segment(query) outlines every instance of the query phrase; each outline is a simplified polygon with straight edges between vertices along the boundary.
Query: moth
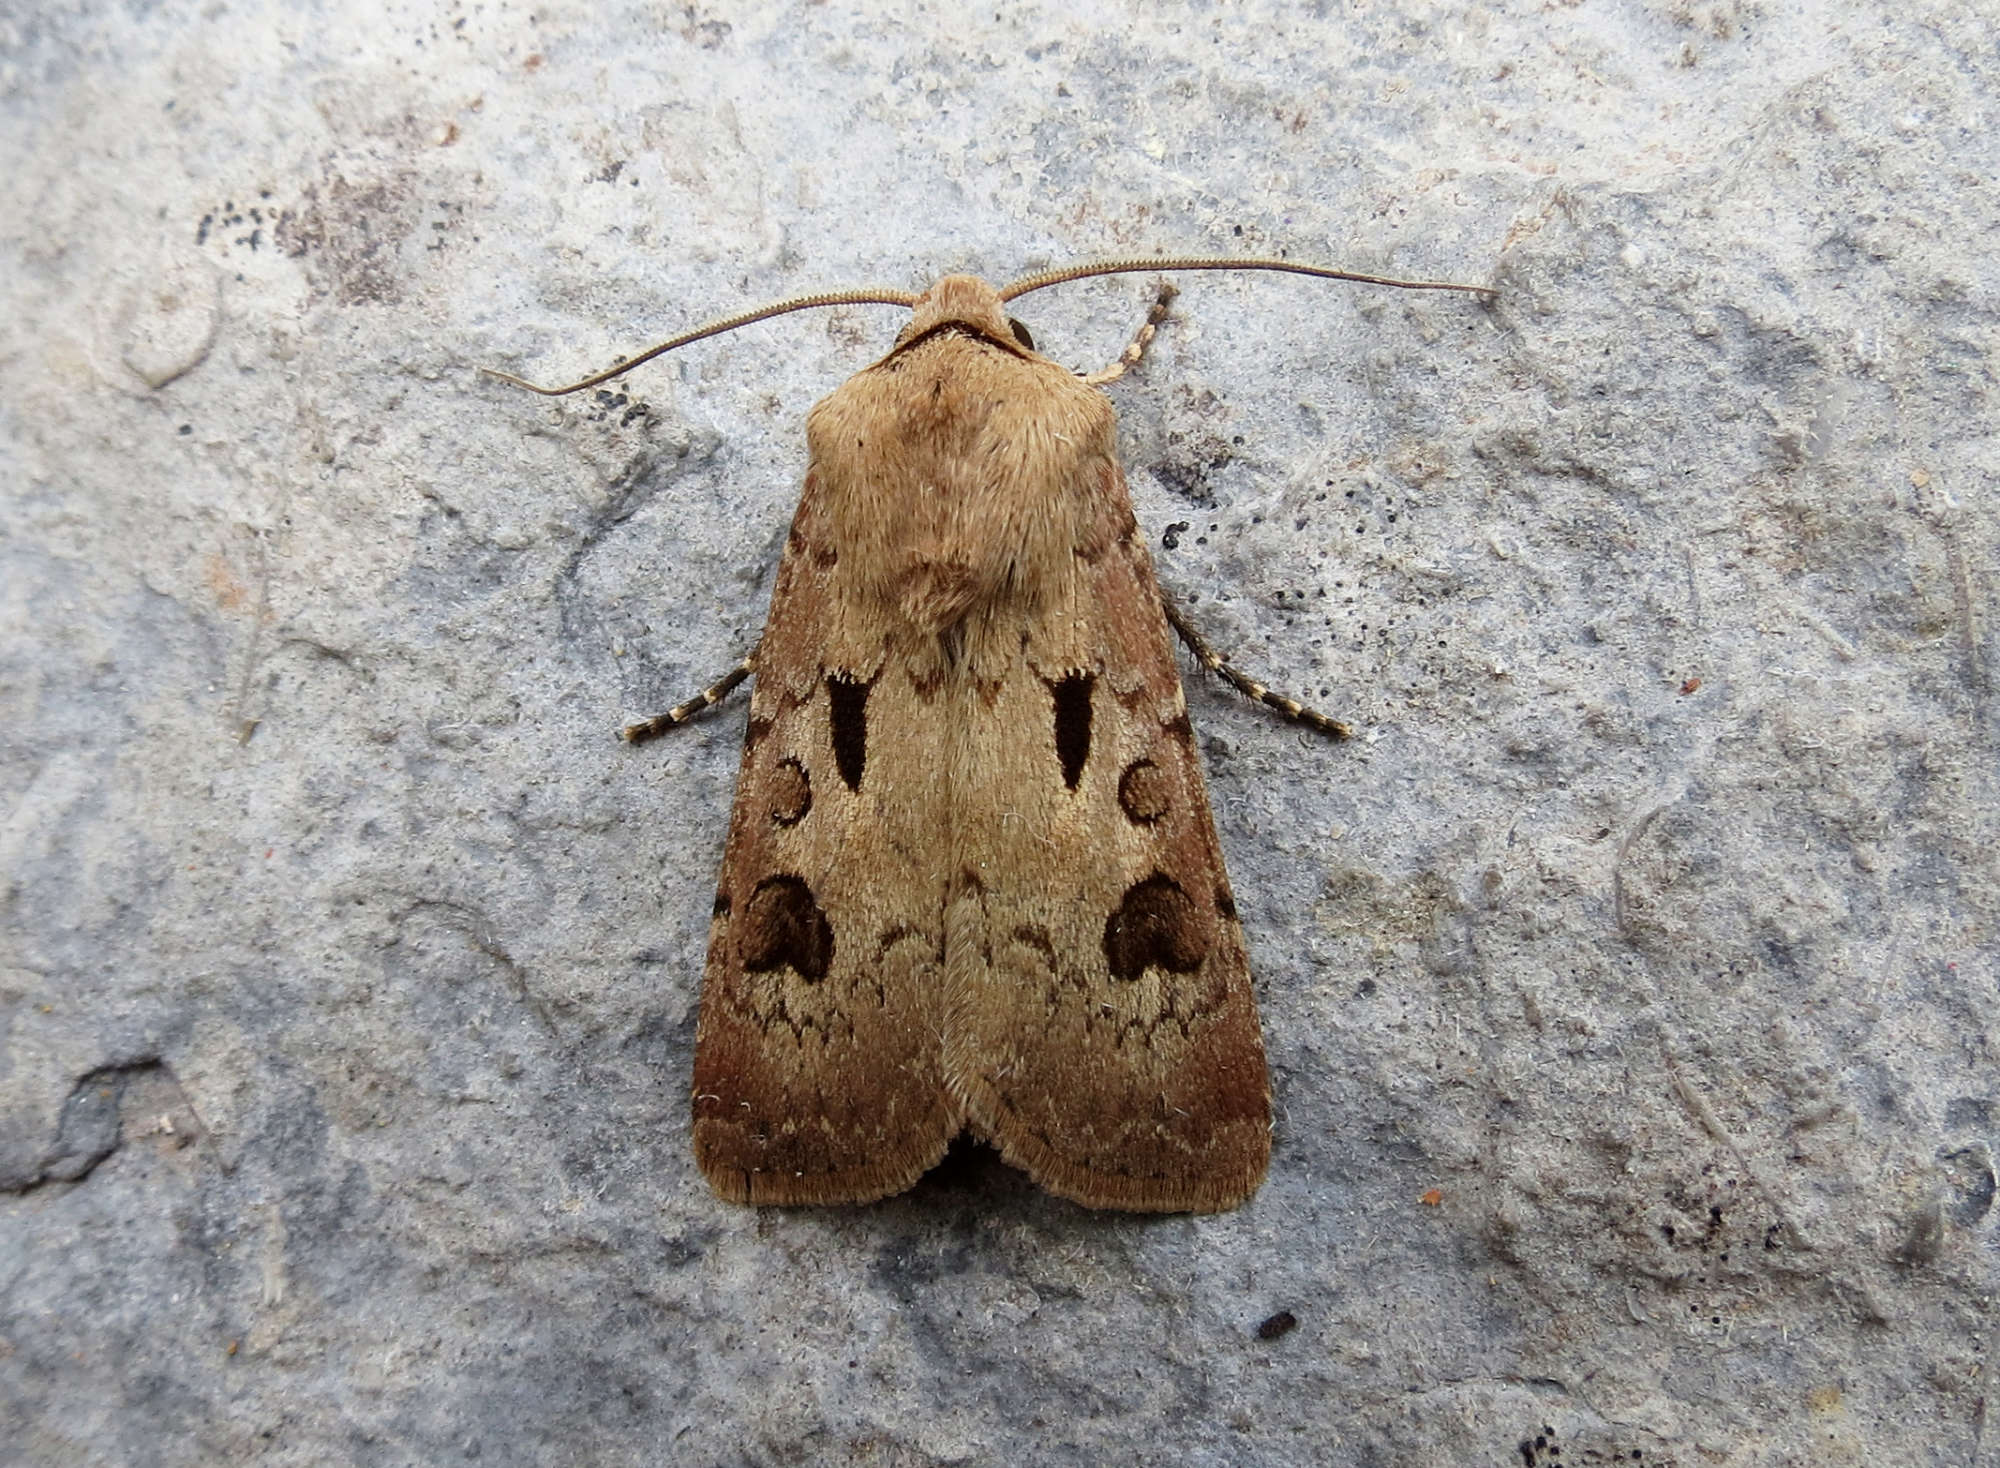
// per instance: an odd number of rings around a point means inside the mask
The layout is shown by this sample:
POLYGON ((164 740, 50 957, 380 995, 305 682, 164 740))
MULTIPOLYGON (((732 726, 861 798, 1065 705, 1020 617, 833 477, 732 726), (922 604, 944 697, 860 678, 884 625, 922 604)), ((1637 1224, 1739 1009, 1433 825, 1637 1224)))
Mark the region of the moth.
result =
POLYGON ((1050 1191, 1093 1208, 1201 1212, 1234 1208, 1261 1184, 1270 1152, 1270 1090, 1243 933, 1215 832, 1168 626, 1238 690, 1339 738, 1347 729, 1230 668, 1161 595, 1115 449, 1115 413, 1102 387, 1138 361, 1168 305, 1170 286, 1117 364, 1083 377, 1040 354, 1006 304, 1032 291, 1095 274, 1249 268, 1490 295, 1483 287, 1392 280, 1279 260, 1120 260, 1038 274, 999 289, 969 275, 948 275, 921 293, 860 291, 805 297, 714 322, 584 381, 554 390, 492 374, 549 396, 593 387, 688 342, 796 309, 869 302, 911 311, 891 349, 812 408, 806 423, 809 465, 759 642, 740 666, 690 702, 623 731, 634 742, 679 725, 755 675, 748 725, 711 926, 693 1068, 693 1152, 717 1195, 746 1205, 861 1204, 907 1189, 968 1131, 1050 1191))

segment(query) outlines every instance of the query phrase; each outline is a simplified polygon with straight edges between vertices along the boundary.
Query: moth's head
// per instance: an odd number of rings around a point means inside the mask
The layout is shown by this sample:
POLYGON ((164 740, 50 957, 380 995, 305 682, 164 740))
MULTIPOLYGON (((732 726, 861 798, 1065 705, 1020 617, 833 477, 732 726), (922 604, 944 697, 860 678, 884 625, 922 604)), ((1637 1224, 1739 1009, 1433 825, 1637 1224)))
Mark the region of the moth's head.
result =
POLYGON ((1010 350, 1034 351, 1034 343, 1026 327, 1006 313, 1000 291, 984 280, 970 275, 947 275, 918 296, 913 304, 911 319, 898 336, 895 344, 898 349, 945 326, 968 329, 1010 350))

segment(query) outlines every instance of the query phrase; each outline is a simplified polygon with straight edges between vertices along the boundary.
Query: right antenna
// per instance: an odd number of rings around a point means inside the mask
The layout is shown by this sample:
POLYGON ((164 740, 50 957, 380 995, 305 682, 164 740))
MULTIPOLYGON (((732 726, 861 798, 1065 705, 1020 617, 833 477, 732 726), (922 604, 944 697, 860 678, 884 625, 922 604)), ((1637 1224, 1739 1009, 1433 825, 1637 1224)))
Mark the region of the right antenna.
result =
POLYGON ((1121 259, 1053 269, 1012 282, 999 292, 1005 302, 1042 288, 1079 279, 1125 273, 1227 270, 1262 270, 1420 290, 1457 291, 1494 299, 1498 293, 1493 287, 1447 282, 1410 280, 1300 263, 1278 258, 1168 257, 1121 259))

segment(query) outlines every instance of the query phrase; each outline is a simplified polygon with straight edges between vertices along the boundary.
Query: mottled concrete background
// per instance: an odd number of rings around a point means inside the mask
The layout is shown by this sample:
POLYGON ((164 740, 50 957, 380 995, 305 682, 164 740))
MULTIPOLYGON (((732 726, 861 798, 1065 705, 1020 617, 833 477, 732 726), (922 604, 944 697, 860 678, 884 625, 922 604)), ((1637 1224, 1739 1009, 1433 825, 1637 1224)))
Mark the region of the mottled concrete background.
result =
MULTIPOLYGON (((26 0, 0 17, 0 693, 5 808, 0 827, 0 1458, 39 1465, 868 1464, 2000 1464, 1996 1322, 1996 358, 2000 337, 1993 18, 1963 4, 1203 5, 405 5, 26 0), (548 404, 475 375, 480 362, 562 379, 710 316, 805 290, 1181 250, 1273 253, 1498 284, 1497 305, 1253 275, 1191 278, 1146 368, 1115 388, 1133 487, 1165 579, 1240 663, 1354 721, 1354 744, 1320 742, 1201 681, 1189 691, 1256 967, 1279 1107, 1270 1181, 1240 1212, 1201 1219, 1087 1215, 972 1149, 904 1198, 864 1210, 754 1213, 714 1202, 688 1157, 686 1099, 700 963, 745 705, 637 753, 611 734, 727 669, 754 640, 799 479, 806 406, 885 346, 899 313, 860 307, 753 327, 634 373, 626 395, 548 404)), ((1045 350, 1090 367, 1119 349, 1151 292, 1145 277, 1052 290, 1023 304, 1045 350)))

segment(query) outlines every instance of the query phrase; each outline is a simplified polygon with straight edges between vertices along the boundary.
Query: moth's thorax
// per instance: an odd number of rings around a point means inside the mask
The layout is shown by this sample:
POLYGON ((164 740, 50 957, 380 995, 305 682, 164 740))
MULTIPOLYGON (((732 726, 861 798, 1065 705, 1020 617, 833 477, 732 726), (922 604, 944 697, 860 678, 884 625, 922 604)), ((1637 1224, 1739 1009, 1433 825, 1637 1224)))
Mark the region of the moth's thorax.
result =
POLYGON ((992 289, 969 277, 947 277, 920 301, 906 345, 852 378, 814 408, 807 422, 813 481, 825 514, 813 517, 833 542, 840 578, 860 595, 930 632, 947 632, 981 609, 1041 603, 1051 594, 1050 578, 1068 576, 1077 553, 1104 540, 1108 492, 1116 490, 1115 421, 1108 399, 1056 364, 991 333, 1008 330, 992 289), (976 318, 938 315, 932 296, 976 318), (990 319, 978 319, 979 291, 990 297, 990 319))

